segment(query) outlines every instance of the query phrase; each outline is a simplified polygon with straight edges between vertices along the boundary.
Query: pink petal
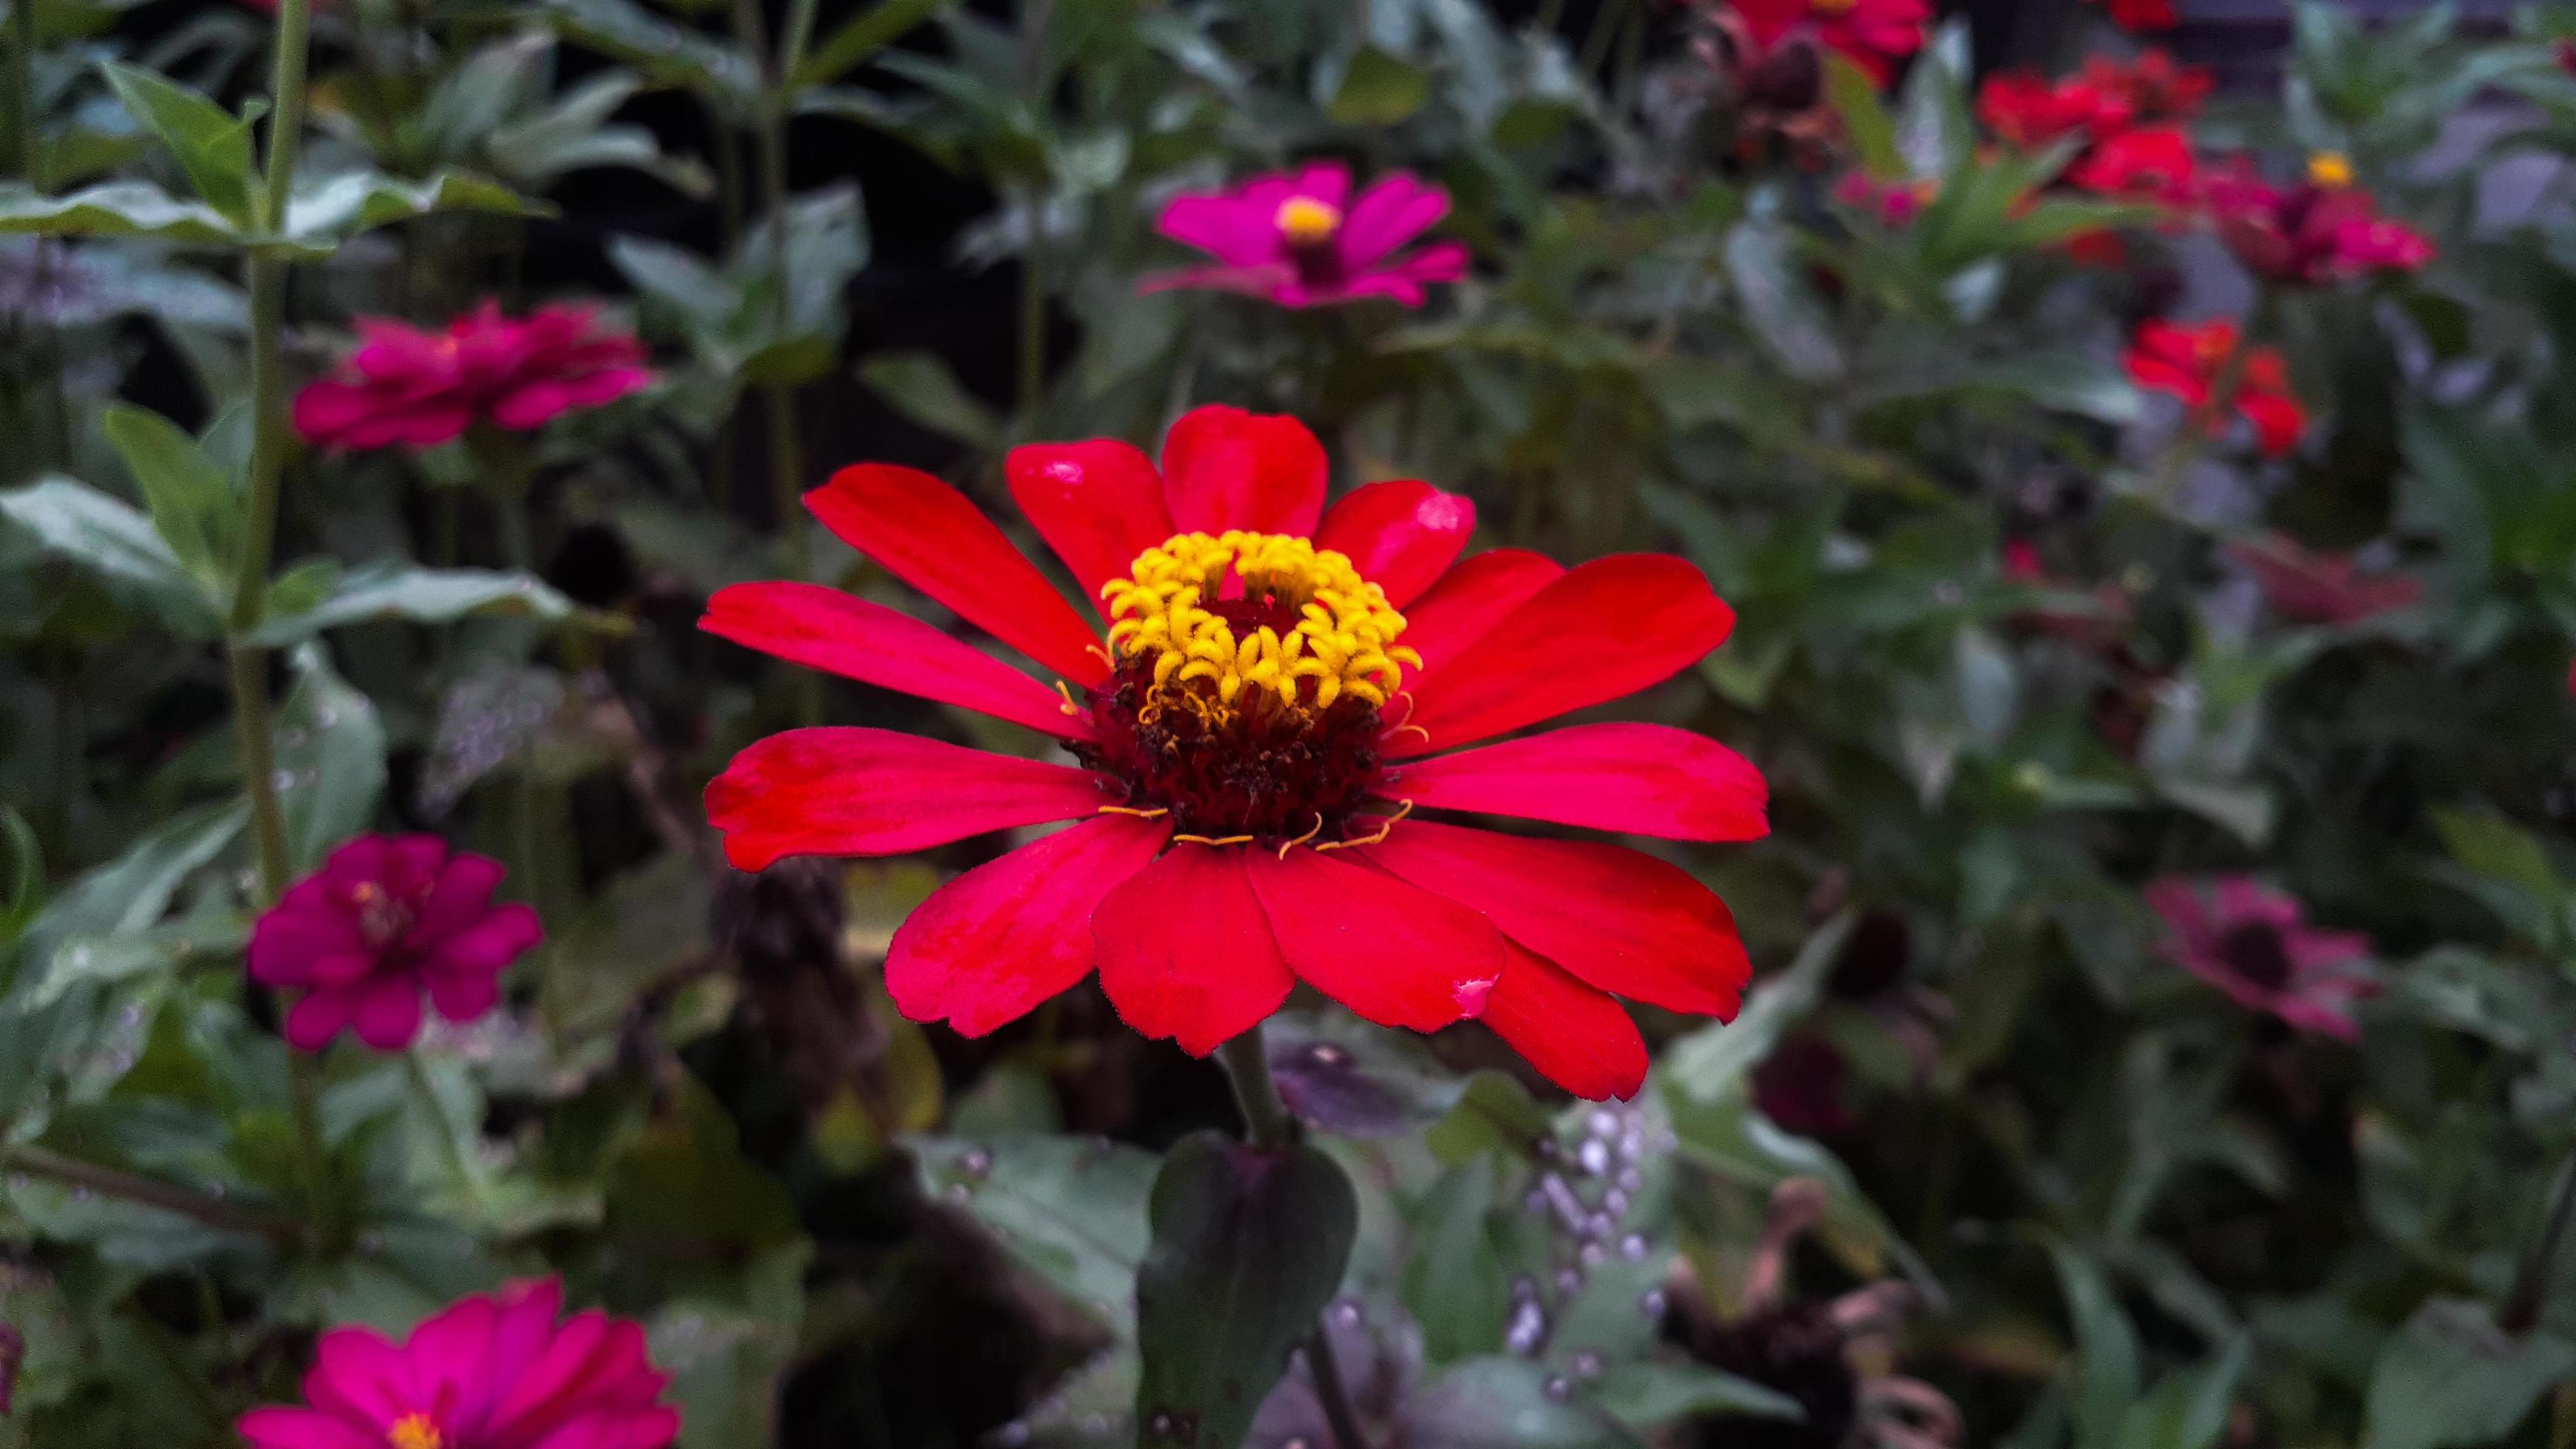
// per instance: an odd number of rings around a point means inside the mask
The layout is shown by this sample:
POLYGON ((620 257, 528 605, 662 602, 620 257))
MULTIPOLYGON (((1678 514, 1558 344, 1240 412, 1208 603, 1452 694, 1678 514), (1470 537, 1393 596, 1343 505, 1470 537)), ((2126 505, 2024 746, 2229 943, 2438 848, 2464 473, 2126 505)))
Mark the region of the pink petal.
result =
POLYGON ((1425 807, 1520 817, 1588 828, 1686 840, 1749 841, 1767 835, 1767 783, 1754 765, 1721 743, 1667 725, 1613 723, 1577 726, 1406 764, 1382 785, 1380 793, 1425 807))
POLYGON ((309 1052, 319 1052, 353 1022, 363 994, 362 986, 341 986, 314 990, 306 994, 290 1009, 284 1024, 284 1037, 293 1048, 309 1052))
POLYGON ((1320 548, 1336 550, 1349 557, 1363 578, 1378 584, 1399 611, 1425 593, 1455 562, 1473 532, 1477 514, 1471 499, 1443 492, 1415 479, 1370 484, 1343 496, 1324 517, 1313 541, 1320 548))
POLYGON ((789 855, 895 855, 1001 829, 1092 815, 1107 799, 1089 773, 1056 764, 992 754, 885 730, 855 727, 816 727, 775 734, 748 747, 706 788, 705 803, 710 823, 724 835, 727 857, 738 869, 759 870, 789 855))
POLYGON ((941 604, 1072 683, 1096 684, 1108 674, 1107 656, 1094 632, 1045 578, 972 503, 945 482, 919 470, 880 464, 860 464, 840 470, 825 486, 806 495, 806 506, 835 534, 941 604))
POLYGON ((1714 594, 1698 568, 1668 555, 1623 555, 1588 562, 1538 590, 1491 630, 1443 664, 1426 668, 1411 689, 1415 706, 1385 750, 1397 757, 1465 744, 1635 692, 1673 676, 1721 644, 1733 627, 1734 612, 1714 594))
POLYGON ((1473 556, 1455 565, 1417 601, 1403 610, 1407 624, 1398 642, 1416 650, 1424 660, 1423 674, 1433 670, 1479 639, 1535 593, 1567 572, 1563 567, 1541 555, 1524 550, 1500 549, 1473 556))
POLYGON ((1333 242, 1346 268, 1354 272, 1363 271, 1437 223, 1449 210, 1450 200, 1444 189, 1424 182, 1406 172, 1388 174, 1368 187, 1352 205, 1333 242))
POLYGON ((489 913, 491 897, 506 873, 506 867, 495 858, 463 851, 448 859, 420 907, 411 938, 416 943, 435 942, 480 921, 489 913))
POLYGON ((1067 444, 1034 444, 1013 449, 1006 457, 1005 474, 1015 502, 1074 575, 1093 607, 1107 617, 1101 587, 1128 575, 1139 553, 1162 543, 1176 532, 1166 506, 1162 479, 1143 452, 1124 442, 1106 439, 1067 444))
POLYGON ((1125 1024, 1147 1038, 1175 1040, 1185 1051, 1201 1057, 1277 1012, 1296 985, 1251 885, 1251 851, 1184 842, 1104 897, 1093 917, 1102 986, 1125 1024))
POLYGON ((888 990, 906 1017, 918 1021, 944 1020, 965 1036, 980 1036, 1008 1023, 1082 980, 1097 963, 1092 917, 1103 898, 1150 862, 1172 831, 1168 820, 1106 814, 1047 837, 959 876, 935 892, 896 932, 884 969, 888 990))
POLYGON ((1295 974, 1371 1022, 1431 1032, 1478 1013, 1504 968, 1503 940, 1479 913, 1377 871, 1307 848, 1294 848, 1282 858, 1247 851, 1252 883, 1282 954, 1295 974))
POLYGON ((247 949, 247 967, 253 979, 267 985, 294 986, 313 981, 319 963, 356 954, 363 963, 372 957, 364 951, 356 923, 351 917, 325 906, 282 903, 257 918, 247 949))
POLYGON ((423 1017, 422 988, 408 976, 385 976, 360 988, 353 1021, 360 1040, 375 1051, 392 1052, 406 1050, 417 1036, 423 1017))
POLYGON ((1156 223, 1156 230, 1168 238, 1210 253, 1232 267, 1252 267, 1276 261, 1283 243, 1276 224, 1276 201, 1268 205, 1227 194, 1182 194, 1169 202, 1156 223))
POLYGON ((1408 819, 1383 842, 1358 850, 1363 858, 1421 887, 1480 911, 1508 936, 1599 990, 1689 1014, 1733 1018, 1752 969, 1729 910, 1712 891, 1674 865, 1626 848, 1594 842, 1538 840, 1408 819))
POLYGON ((250 1449, 383 1449, 383 1434, 310 1409, 267 1407, 252 1410, 240 1418, 235 1428, 250 1449))
POLYGON ((1479 1019, 1551 1081, 1586 1100, 1630 1099, 1641 1087, 1649 1065, 1647 1048, 1631 1016, 1615 998, 1591 987, 1515 943, 1507 943, 1508 961, 1479 1019))
POLYGON ((543 941, 543 928, 535 909, 523 903, 511 903, 496 909, 475 924, 437 943, 421 959, 422 968, 431 975, 458 975, 494 979, 516 959, 543 941))
POLYGON ((1029 676, 926 623, 885 607, 818 584, 780 581, 738 584, 720 590, 710 599, 699 627, 709 633, 787 660, 888 689, 976 711, 1063 738, 1089 738, 1088 717, 1066 713, 1064 699, 1029 676))
POLYGON ((343 1326, 324 1333, 316 1345, 314 1361, 304 1380, 305 1397, 313 1407, 355 1421, 381 1425, 422 1406, 413 1394, 414 1382, 408 1356, 373 1329, 343 1326))
POLYGON ((1322 446, 1301 421, 1289 416, 1253 414, 1231 406, 1209 405, 1190 411, 1173 424, 1164 442, 1163 471, 1171 517, 1178 530, 1216 534, 1235 529, 1311 537, 1321 513, 1329 466, 1322 446))

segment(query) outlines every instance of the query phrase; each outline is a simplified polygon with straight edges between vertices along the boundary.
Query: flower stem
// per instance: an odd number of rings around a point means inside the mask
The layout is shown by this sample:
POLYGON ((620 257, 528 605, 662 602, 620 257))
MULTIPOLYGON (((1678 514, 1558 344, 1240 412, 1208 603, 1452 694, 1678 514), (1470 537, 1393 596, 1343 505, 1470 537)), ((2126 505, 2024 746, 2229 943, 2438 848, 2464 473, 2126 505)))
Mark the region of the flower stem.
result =
MULTIPOLYGON (((1258 1024, 1218 1048, 1217 1057, 1227 1074, 1245 1122, 1245 1138, 1253 1148, 1276 1152, 1295 1144, 1299 1126, 1284 1106, 1269 1068, 1261 1029, 1258 1024)), ((1315 1393, 1339 1449, 1370 1449, 1360 1428, 1329 1340, 1329 1330, 1319 1323, 1303 1345, 1315 1393)))
POLYGON ((33 1145, 17 1145, 0 1152, 0 1162, 10 1170, 183 1216, 217 1229, 261 1236, 287 1245, 305 1237, 305 1227, 287 1218, 138 1173, 94 1164, 33 1145))
POLYGON ((2576 1154, 2561 1164, 2550 1215, 2496 1314, 2497 1327, 2516 1336, 2529 1332, 2537 1324, 2555 1269, 2558 1249, 2576 1209, 2576 1154))

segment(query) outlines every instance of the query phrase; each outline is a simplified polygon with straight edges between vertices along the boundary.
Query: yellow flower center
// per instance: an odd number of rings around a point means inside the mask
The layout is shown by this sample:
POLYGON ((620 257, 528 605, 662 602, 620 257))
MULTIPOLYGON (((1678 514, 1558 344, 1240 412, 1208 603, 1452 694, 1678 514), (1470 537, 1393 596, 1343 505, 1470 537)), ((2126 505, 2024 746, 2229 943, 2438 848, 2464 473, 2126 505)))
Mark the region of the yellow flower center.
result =
POLYGON ((1138 555, 1128 577, 1102 587, 1111 612, 1110 646, 1121 662, 1150 661, 1156 703, 1179 701, 1209 718, 1229 718, 1247 692, 1273 698, 1284 711, 1323 710, 1347 695, 1381 707, 1399 686, 1400 664, 1420 668, 1419 654, 1395 643, 1406 622, 1388 603, 1380 586, 1362 579, 1346 556, 1297 536, 1230 531, 1218 536, 1183 532, 1138 555))
POLYGON ((1343 221, 1343 213, 1339 208, 1316 197, 1300 195, 1291 197, 1280 204, 1274 219, 1275 225, 1292 247, 1314 247, 1330 241, 1343 221))
POLYGON ((446 1438, 428 1414, 415 1412, 405 1415, 393 1422, 387 1431, 387 1442, 391 1449, 445 1449, 446 1438))
POLYGON ((2307 162, 2307 175, 2312 184, 2326 189, 2339 189, 2351 185, 2356 177, 2350 158, 2340 152, 2326 151, 2313 154, 2307 162))

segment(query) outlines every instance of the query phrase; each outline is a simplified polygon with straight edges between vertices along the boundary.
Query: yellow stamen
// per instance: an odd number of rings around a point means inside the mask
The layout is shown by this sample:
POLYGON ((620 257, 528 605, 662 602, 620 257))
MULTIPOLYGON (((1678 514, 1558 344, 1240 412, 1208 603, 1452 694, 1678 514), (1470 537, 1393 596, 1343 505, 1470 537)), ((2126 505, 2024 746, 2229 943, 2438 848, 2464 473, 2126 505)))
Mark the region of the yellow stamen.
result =
POLYGON ((1143 808, 1111 805, 1104 805, 1097 808, 1096 813, 1121 815, 1144 819, 1162 818, 1170 813, 1168 807, 1143 808))
POLYGON ((1391 833, 1393 826, 1408 817, 1414 808, 1412 799, 1403 799, 1393 814, 1383 817, 1377 830, 1369 836, 1320 844, 1314 847, 1318 852, 1372 845, 1383 842, 1391 833))
POLYGON ((1256 837, 1250 834, 1240 834, 1218 837, 1186 833, 1178 833, 1171 837, 1175 843, 1193 843, 1209 846, 1223 846, 1253 842, 1256 837))
POLYGON ((428 1414, 415 1412, 403 1416, 392 1423, 387 1430, 387 1442, 391 1449, 444 1449, 446 1438, 428 1414))
POLYGON ((1282 202, 1275 213, 1274 224, 1291 246, 1304 247, 1317 246, 1329 241, 1337 232, 1343 220, 1343 213, 1339 208, 1316 197, 1299 195, 1282 202))
POLYGON ((1324 710, 1345 696, 1382 707, 1397 687, 1402 666, 1420 668, 1420 655, 1395 643, 1405 624, 1377 584, 1363 580, 1346 556, 1294 536, 1231 531, 1215 537, 1202 533, 1181 533, 1138 555, 1128 577, 1102 587, 1111 618, 1109 644, 1122 662, 1151 662, 1153 697, 1147 711, 1176 700, 1211 720, 1231 719, 1255 698, 1270 697, 1283 712, 1324 710), (1272 622, 1239 624, 1210 608, 1250 600, 1272 622))
POLYGON ((2312 184, 2322 188, 2339 189, 2350 186, 2355 181, 2355 172, 2351 160, 2344 154, 2335 150, 2314 153, 2307 162, 2307 175, 2312 184))

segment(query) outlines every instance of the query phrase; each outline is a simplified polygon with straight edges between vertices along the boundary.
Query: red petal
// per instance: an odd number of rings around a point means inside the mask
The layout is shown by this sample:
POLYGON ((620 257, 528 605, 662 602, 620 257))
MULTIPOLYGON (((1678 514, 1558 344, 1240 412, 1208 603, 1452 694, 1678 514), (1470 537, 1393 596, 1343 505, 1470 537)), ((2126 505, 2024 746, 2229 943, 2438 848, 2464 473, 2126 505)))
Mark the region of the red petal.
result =
POLYGON ((1322 446, 1302 422, 1289 416, 1253 414, 1231 406, 1211 405, 1188 412, 1171 427, 1164 444, 1163 472, 1171 519, 1178 530, 1216 534, 1235 529, 1311 537, 1321 513, 1329 466, 1322 446))
POLYGON ((932 626, 897 611, 821 585, 783 581, 730 585, 709 599, 700 628, 747 647, 873 685, 977 711, 1064 738, 1091 738, 1088 716, 1065 713, 1063 698, 1027 675, 932 626))
POLYGON ((1540 554, 1524 550, 1498 549, 1471 557, 1453 567, 1404 613, 1407 623, 1399 642, 1418 651, 1427 672, 1477 640, 1537 591, 1565 574, 1566 569, 1540 554))
POLYGON ((1132 877, 1102 901, 1091 925, 1098 943, 1101 984, 1126 1024, 1148 1038, 1171 1039, 1193 1055, 1203 1056, 1277 1012, 1296 984, 1250 883, 1250 850, 1183 843, 1132 877))
POLYGON ((1381 793, 1425 807, 1502 815, 1682 840, 1747 841, 1767 835, 1767 783, 1751 762, 1721 743, 1684 730, 1655 724, 1611 723, 1575 726, 1404 765, 1380 787, 1381 793))
POLYGON ((1108 665, 1097 635, 1038 569, 963 495, 943 481, 918 470, 882 464, 861 464, 841 469, 826 485, 805 495, 807 508, 838 536, 932 598, 1072 683, 1090 685, 1107 677, 1108 665))
POLYGON ((1344 496, 1327 513, 1314 539, 1317 547, 1338 550, 1350 558, 1363 578, 1380 584, 1391 604, 1399 610, 1424 594, 1456 560, 1475 528, 1475 507, 1467 497, 1442 492, 1417 479, 1370 484, 1344 496))
POLYGON ((1092 815, 1106 799, 1089 773, 1058 764, 1008 757, 891 731, 853 727, 815 727, 775 734, 744 749, 705 790, 709 822, 724 835, 727 859, 740 870, 759 870, 790 855, 896 855, 999 829, 1092 815))
POLYGON ((1627 848, 1594 842, 1539 840, 1409 820, 1395 827, 1385 842, 1359 850, 1369 862, 1484 913, 1506 935, 1598 989, 1679 1012, 1733 1018, 1751 965, 1728 909, 1712 891, 1675 866, 1627 848))
POLYGON ((1481 1020, 1548 1079, 1586 1100, 1629 1099, 1640 1089, 1649 1066, 1648 1050, 1631 1016, 1615 998, 1583 983, 1543 958, 1510 943, 1506 968, 1488 999, 1481 1020))
POLYGON ((944 1020, 965 1036, 983 1036, 1082 980, 1096 964, 1092 917, 1106 895, 1150 863, 1172 830, 1168 820, 1111 815, 1083 822, 964 873, 933 893, 896 931, 884 966, 887 988, 904 1016, 916 1021, 944 1020))
POLYGON ((1472 910, 1386 875, 1311 849, 1291 849, 1284 859, 1247 851, 1252 883, 1282 954, 1297 975, 1358 1014, 1382 1025, 1430 1032, 1477 1014, 1504 966, 1503 941, 1489 921, 1472 910))
POLYGON ((1106 613, 1099 591, 1103 585, 1128 575, 1138 554, 1165 541, 1175 532, 1165 500, 1163 481, 1145 454, 1126 442, 1105 439, 1066 444, 1035 444, 1015 448, 1007 455, 1005 473, 1013 498, 1047 543, 1067 565, 1094 607, 1106 613))
MULTIPOLYGON (((1394 758, 1465 744, 1626 695, 1668 678, 1721 644, 1733 627, 1734 612, 1713 593, 1704 575, 1688 562, 1668 555, 1620 555, 1583 564, 1543 587, 1445 665, 1426 669, 1411 689, 1415 707, 1385 749, 1394 758)), ((1413 643, 1409 628, 1401 642, 1413 643)))

